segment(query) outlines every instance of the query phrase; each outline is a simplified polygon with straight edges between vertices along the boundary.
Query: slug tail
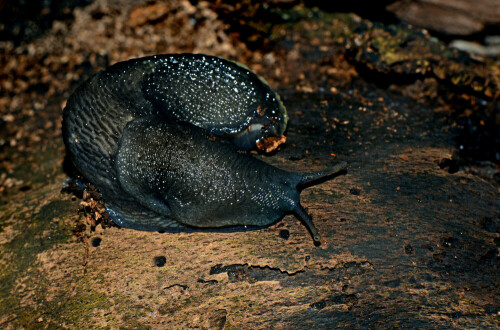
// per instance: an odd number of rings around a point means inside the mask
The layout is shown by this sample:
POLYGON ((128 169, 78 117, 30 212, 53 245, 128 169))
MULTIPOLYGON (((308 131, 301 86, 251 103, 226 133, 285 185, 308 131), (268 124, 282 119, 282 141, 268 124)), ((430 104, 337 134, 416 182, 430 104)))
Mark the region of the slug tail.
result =
POLYGON ((297 186, 300 189, 317 184, 318 183, 329 179, 330 177, 338 175, 347 170, 347 162, 340 162, 331 168, 324 170, 316 172, 310 173, 304 173, 301 178, 297 186))
POLYGON ((293 212, 297 218, 299 218, 304 224, 307 227, 311 234, 314 241, 319 244, 321 240, 321 237, 318 230, 317 229, 314 224, 311 217, 306 211, 300 203, 299 202, 295 208, 294 208, 293 212))

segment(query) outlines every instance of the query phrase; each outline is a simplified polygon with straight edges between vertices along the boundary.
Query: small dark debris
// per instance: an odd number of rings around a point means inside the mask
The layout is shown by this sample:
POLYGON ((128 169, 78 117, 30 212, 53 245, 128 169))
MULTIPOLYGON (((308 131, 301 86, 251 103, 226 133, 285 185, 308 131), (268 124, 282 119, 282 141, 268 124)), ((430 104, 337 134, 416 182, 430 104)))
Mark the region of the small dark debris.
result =
POLYGON ((356 195, 356 196, 360 195, 361 192, 360 189, 356 188, 352 188, 351 187, 350 192, 352 195, 356 195))
POLYGON ((73 232, 76 236, 80 236, 80 234, 84 232, 86 229, 86 225, 82 223, 76 223, 73 228, 73 232))
POLYGON ((311 304, 310 307, 313 308, 320 310, 326 307, 326 305, 327 305, 325 300, 322 300, 311 304))
POLYGON ((31 189, 31 186, 27 185, 24 185, 20 187, 19 190, 23 192, 28 191, 31 189))
POLYGON ((430 244, 425 244, 421 245, 421 248, 426 249, 431 252, 435 252, 434 251, 433 245, 432 247, 430 244))
POLYGON ((223 273, 227 273, 230 282, 236 282, 245 281, 250 283, 254 283, 260 281, 268 281, 272 280, 276 281, 284 281, 295 275, 291 275, 277 268, 272 268, 268 266, 263 267, 257 266, 250 266, 247 264, 233 264, 225 266, 221 264, 217 264, 211 268, 209 273, 210 275, 223 273))
MULTIPOLYGON (((83 192, 85 189, 85 185, 80 179, 76 178, 70 178, 66 179, 61 190, 61 193, 70 194, 79 199, 83 199, 83 192)), ((74 166, 72 164, 68 165, 66 165, 64 164, 72 162, 68 159, 66 157, 63 164, 67 167, 72 166, 74 166)), ((67 170, 68 172, 72 171, 72 167, 71 168, 71 169, 67 170)))
POLYGON ((438 164, 440 168, 444 170, 444 169, 448 168, 447 171, 451 174, 457 173, 460 167, 460 163, 459 160, 453 159, 443 158, 438 164))
POLYGON ((358 263, 353 261, 352 262, 348 262, 344 263, 343 267, 347 269, 347 268, 351 268, 359 266, 358 265, 358 263))
POLYGON ((107 212, 100 194, 98 190, 93 186, 89 184, 85 185, 78 180, 72 180, 76 183, 77 187, 85 187, 82 193, 82 198, 83 200, 80 204, 80 208, 77 212, 81 214, 85 214, 85 224, 89 225, 92 233, 95 229, 99 224, 104 229, 113 226, 117 226, 110 218, 107 212))
POLYGON ((163 267, 166 263, 166 257, 164 256, 158 256, 154 257, 154 264, 158 267, 163 267))
POLYGON ((345 218, 340 218, 340 222, 345 222, 348 220, 345 218))
MULTIPOLYGON (((251 267, 244 265, 234 264, 222 267, 222 265, 217 265, 210 270, 210 274, 217 274, 225 272, 228 274, 229 282, 247 281, 251 282, 248 276, 252 271, 251 267)), ((254 278, 252 278, 252 282, 258 281, 254 278)))
POLYGON ((197 280, 198 283, 209 284, 216 284, 219 282, 216 280, 207 280, 209 281, 200 278, 200 279, 197 280))
POLYGON ((285 239, 286 240, 290 237, 290 233, 289 230, 283 229, 284 230, 280 230, 279 234, 281 238, 285 239))
POLYGON ((100 237, 96 237, 92 239, 91 244, 93 247, 97 247, 100 246, 102 239, 100 237))
POLYGON ((214 266, 212 266, 209 273, 210 275, 219 274, 223 272, 224 272, 224 268, 222 264, 217 264, 214 266))
POLYGON ((331 305, 346 304, 352 306, 356 304, 358 300, 358 299, 355 294, 339 294, 337 295, 333 295, 327 298, 311 304, 310 307, 314 308, 319 310, 324 308, 327 306, 331 305))
POLYGON ((306 262, 310 260, 312 258, 310 256, 306 256, 305 259, 306 262))
POLYGON ((177 287, 182 289, 185 290, 189 288, 189 286, 180 284, 173 284, 164 288, 166 290, 177 287))
POLYGON ((406 245, 404 249, 405 249, 405 253, 408 255, 412 254, 414 250, 414 248, 409 244, 407 245, 406 245))
POLYGON ((91 14, 92 19, 96 20, 100 20, 101 19, 108 14, 105 11, 97 9, 98 10, 94 10, 91 14))

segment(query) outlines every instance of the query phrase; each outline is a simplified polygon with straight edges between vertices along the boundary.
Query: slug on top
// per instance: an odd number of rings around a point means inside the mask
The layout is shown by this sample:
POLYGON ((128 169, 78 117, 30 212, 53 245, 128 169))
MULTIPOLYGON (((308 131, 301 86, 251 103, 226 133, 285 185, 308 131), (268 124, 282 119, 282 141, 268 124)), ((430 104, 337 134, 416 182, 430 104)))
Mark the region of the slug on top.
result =
POLYGON ((63 138, 71 160, 79 172, 100 191, 111 219, 122 227, 154 231, 186 231, 198 228, 214 228, 236 226, 266 226, 278 220, 288 213, 294 213, 309 229, 315 241, 320 242, 320 236, 311 219, 300 203, 300 190, 320 180, 345 170, 346 164, 342 163, 326 171, 304 174, 283 171, 245 153, 237 152, 260 146, 265 149, 271 149, 284 140, 284 133, 288 119, 286 110, 277 94, 261 79, 246 67, 221 58, 199 54, 176 54, 145 57, 118 63, 100 72, 82 85, 71 95, 63 112, 63 138))

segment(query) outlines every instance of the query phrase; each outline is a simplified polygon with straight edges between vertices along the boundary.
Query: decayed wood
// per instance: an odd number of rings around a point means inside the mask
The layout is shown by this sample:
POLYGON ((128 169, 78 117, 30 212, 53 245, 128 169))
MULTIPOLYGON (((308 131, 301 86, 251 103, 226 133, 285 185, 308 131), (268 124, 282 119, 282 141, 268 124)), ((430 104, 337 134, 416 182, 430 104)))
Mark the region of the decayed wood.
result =
POLYGON ((459 0, 420 0, 416 1, 402 0, 393 2, 387 6, 387 10, 393 13, 400 19, 411 24, 449 34, 464 35, 468 35, 479 32, 488 26, 500 26, 500 6, 497 0, 481 0, 477 1, 459 0))
MULTIPOLYGON (((498 328, 500 209, 498 184, 462 170, 452 174, 447 164, 453 164, 456 147, 454 122, 440 114, 445 106, 431 102, 437 98, 436 81, 415 82, 407 87, 367 82, 346 58, 344 44, 335 33, 357 27, 363 22, 353 15, 325 16, 323 20, 312 19, 278 27, 280 39, 269 53, 261 54, 257 51, 245 53, 251 67, 277 86, 290 115, 286 146, 264 160, 285 169, 304 172, 318 170, 345 159, 349 164, 349 173, 305 190, 301 197, 323 237, 322 245, 315 246, 306 230, 292 215, 263 230, 228 233, 153 233, 98 226, 91 232, 92 219, 78 213, 82 200, 60 191, 67 174, 63 163, 64 149, 59 133, 37 141, 27 150, 3 149, 2 161, 12 167, 0 177, 3 188, 0 207, 0 328, 37 327, 224 328, 296 328, 385 327, 498 328)), ((60 99, 53 96, 38 116, 60 121, 60 99)), ((80 24, 67 38, 86 36, 96 23, 80 24)), ((108 12, 102 7, 89 7, 83 22, 97 12, 108 12)), ((187 17, 179 7, 172 28, 187 17)), ((162 34, 164 21, 155 23, 154 34, 162 34)), ((200 15, 187 1, 184 5, 192 15, 200 15)), ((93 206, 91 193, 83 206, 93 206)), ((20 84, 15 86, 23 97, 26 93, 20 84)), ((133 30, 127 36, 137 44, 133 30)), ((43 134, 22 125, 31 134, 43 134)), ((86 57, 79 54, 69 62, 86 57)), ((109 47, 121 47, 95 40, 109 47)), ((128 18, 124 13, 116 22, 128 18)), ((51 87, 59 82, 48 80, 51 87)), ((383 77, 383 69, 375 77, 383 77)))

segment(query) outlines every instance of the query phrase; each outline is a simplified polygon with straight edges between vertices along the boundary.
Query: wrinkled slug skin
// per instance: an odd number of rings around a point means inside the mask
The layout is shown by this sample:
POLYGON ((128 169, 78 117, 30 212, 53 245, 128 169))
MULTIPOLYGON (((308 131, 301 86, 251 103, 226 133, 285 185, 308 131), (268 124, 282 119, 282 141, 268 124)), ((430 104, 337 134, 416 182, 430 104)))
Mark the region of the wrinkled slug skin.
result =
POLYGON ((239 154, 232 145, 225 143, 215 143, 209 140, 202 130, 191 125, 174 124, 158 121, 153 117, 130 122, 126 127, 119 149, 116 166, 120 182, 125 191, 138 199, 142 205, 167 217, 171 217, 186 225, 201 227, 215 227, 239 225, 252 225, 263 226, 276 220, 288 211, 292 211, 299 199, 299 194, 296 187, 302 176, 282 171, 246 154, 239 154))
POLYGON ((286 111, 278 97, 265 83, 245 67, 223 59, 204 55, 178 54, 140 58, 118 63, 100 72, 77 89, 69 99, 63 113, 63 136, 70 158, 80 173, 101 192, 108 212, 113 220, 121 226, 145 230, 173 230, 188 227, 218 227, 232 225, 264 225, 274 222, 298 203, 299 195, 296 186, 300 180, 300 175, 279 170, 248 155, 239 153, 231 144, 209 139, 209 134, 232 138, 238 149, 250 149, 262 137, 282 135, 286 127, 287 118, 286 111))

